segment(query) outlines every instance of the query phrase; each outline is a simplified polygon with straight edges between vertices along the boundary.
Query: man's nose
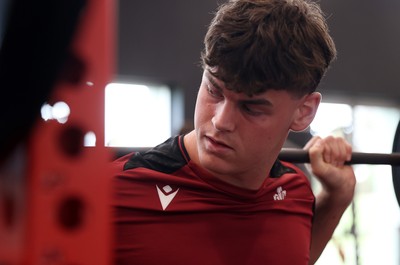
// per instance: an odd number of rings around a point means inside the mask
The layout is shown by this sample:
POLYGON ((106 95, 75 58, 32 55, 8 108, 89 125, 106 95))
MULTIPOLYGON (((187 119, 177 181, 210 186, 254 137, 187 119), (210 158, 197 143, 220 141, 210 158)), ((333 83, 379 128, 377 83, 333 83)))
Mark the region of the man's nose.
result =
POLYGON ((238 114, 236 111, 234 103, 226 100, 224 101, 219 103, 216 108, 215 111, 214 115, 212 119, 212 123, 215 129, 219 131, 232 131, 234 130, 236 126, 236 122, 238 118, 237 116, 238 114))

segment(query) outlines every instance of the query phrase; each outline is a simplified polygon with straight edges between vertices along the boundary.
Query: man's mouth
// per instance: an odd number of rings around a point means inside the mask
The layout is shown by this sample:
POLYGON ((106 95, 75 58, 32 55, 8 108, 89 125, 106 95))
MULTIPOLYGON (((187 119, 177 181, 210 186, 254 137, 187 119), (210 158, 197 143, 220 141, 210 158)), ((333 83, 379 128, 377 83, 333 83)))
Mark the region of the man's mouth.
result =
POLYGON ((219 151, 217 150, 222 151, 224 149, 234 149, 229 145, 225 143, 225 142, 213 137, 207 136, 205 136, 206 139, 208 143, 208 148, 209 146, 212 150, 219 151))

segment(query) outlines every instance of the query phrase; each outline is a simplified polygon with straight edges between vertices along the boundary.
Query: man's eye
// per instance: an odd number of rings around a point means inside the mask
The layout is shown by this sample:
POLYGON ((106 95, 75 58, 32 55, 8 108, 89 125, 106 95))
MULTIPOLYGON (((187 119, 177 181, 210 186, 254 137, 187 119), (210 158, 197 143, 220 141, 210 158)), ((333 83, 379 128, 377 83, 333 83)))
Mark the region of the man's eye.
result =
POLYGON ((259 110, 255 107, 247 104, 243 104, 242 107, 241 107, 244 112, 252 116, 259 116, 263 114, 263 112, 259 110))

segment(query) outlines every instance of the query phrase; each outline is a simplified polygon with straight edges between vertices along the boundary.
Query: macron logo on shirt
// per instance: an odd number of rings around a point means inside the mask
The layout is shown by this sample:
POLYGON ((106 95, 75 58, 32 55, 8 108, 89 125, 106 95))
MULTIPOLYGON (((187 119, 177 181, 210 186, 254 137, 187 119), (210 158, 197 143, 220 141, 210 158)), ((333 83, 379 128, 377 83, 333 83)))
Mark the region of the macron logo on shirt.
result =
POLYGON ((160 189, 157 184, 156 186, 158 194, 163 210, 165 210, 174 198, 178 192, 179 190, 179 188, 173 188, 169 185, 165 185, 160 189))

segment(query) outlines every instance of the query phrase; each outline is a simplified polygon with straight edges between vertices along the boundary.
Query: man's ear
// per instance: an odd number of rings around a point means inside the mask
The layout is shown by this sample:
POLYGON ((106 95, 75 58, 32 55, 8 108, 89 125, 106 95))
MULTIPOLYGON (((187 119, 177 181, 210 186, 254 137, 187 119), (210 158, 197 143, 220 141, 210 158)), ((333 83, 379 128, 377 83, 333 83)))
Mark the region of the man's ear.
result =
POLYGON ((310 94, 305 96, 302 100, 302 102, 299 106, 295 112, 293 121, 291 125, 290 129, 294 131, 302 131, 304 130, 310 125, 314 118, 316 114, 319 105, 321 101, 321 94, 317 92, 314 92, 310 94))

